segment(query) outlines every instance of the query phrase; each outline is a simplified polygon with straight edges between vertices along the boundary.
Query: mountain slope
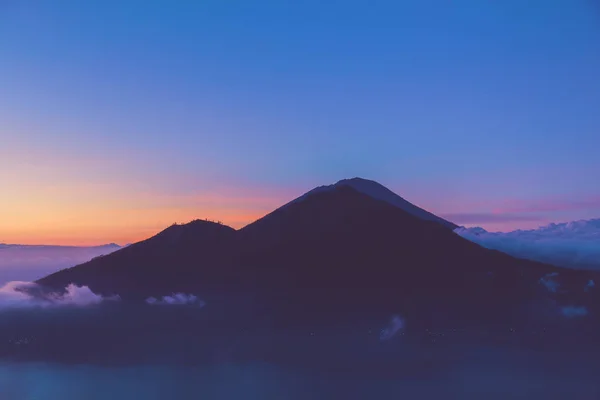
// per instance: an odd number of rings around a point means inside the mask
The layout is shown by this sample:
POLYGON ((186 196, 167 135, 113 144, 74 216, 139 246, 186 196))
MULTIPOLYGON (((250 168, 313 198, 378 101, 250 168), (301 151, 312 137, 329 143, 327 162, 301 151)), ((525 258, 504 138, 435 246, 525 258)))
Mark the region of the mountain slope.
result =
POLYGON ((581 292, 590 278, 589 274, 518 259, 496 251, 485 249, 457 235, 437 222, 421 219, 391 204, 360 192, 347 185, 341 185, 333 189, 314 192, 279 209, 238 231, 221 225, 200 221, 169 228, 156 236, 107 256, 49 276, 38 282, 44 285, 60 287, 72 282, 87 285, 94 290, 134 298, 182 291, 195 293, 203 297, 215 296, 207 302, 217 306, 219 296, 241 296, 238 305, 253 303, 259 313, 289 326, 314 321, 325 323, 334 319, 356 319, 366 316, 400 313, 424 324, 427 319, 443 318, 506 321, 518 314, 526 304, 545 291, 539 280, 548 274, 559 273, 563 288, 581 292))
POLYGON ((584 286, 586 277, 576 273, 529 261, 516 259, 502 253, 485 249, 460 237, 436 222, 422 220, 386 202, 374 199, 347 186, 340 186, 335 189, 314 193, 304 199, 281 208, 241 230, 242 243, 250 249, 246 254, 245 264, 257 278, 260 293, 273 296, 267 303, 282 306, 282 315, 294 308, 295 319, 299 313, 340 312, 347 310, 370 312, 377 310, 388 312, 417 313, 438 308, 461 310, 464 315, 486 315, 512 312, 538 293, 540 277, 550 273, 560 272, 562 277, 576 288, 584 286))
POLYGON ((75 267, 66 269, 50 275, 38 281, 43 285, 60 288, 71 282, 89 286, 92 290, 103 293, 116 293, 124 297, 138 298, 152 294, 161 294, 165 292, 197 290, 204 287, 196 285, 198 270, 212 276, 212 281, 218 281, 226 272, 219 267, 224 265, 235 238, 236 231, 230 227, 206 221, 197 220, 184 225, 173 225, 151 238, 131 245, 111 254, 90 261, 75 267))

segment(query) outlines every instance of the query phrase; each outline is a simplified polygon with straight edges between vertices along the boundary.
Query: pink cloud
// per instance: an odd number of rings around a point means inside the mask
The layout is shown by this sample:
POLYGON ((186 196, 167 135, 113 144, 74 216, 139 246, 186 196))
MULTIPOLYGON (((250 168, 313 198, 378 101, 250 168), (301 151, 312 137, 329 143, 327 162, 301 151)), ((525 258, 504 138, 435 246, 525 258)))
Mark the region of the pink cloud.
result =
POLYGON ((464 224, 468 225, 475 224, 504 223, 509 222, 521 222, 544 221, 545 219, 541 217, 532 215, 521 215, 509 213, 504 214, 493 212, 491 213, 482 212, 478 213, 457 213, 445 214, 439 215, 443 218, 453 222, 459 225, 464 224))
POLYGON ((588 218, 592 218, 595 210, 600 210, 600 195, 581 199, 562 199, 532 200, 512 199, 494 202, 496 204, 479 205, 471 207, 465 207, 468 211, 457 210, 438 214, 442 217, 459 225, 470 226, 482 226, 489 230, 504 231, 518 229, 533 229, 553 221, 588 218))

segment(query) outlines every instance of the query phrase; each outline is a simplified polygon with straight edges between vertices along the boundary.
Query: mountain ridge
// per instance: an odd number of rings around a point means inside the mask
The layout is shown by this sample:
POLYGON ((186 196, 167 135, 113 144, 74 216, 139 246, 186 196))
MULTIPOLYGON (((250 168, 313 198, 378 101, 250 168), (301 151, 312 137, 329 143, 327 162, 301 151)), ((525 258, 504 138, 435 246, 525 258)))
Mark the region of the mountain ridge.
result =
MULTIPOLYGON (((450 314, 464 318, 508 319, 546 289, 538 282, 545 276, 559 274, 560 285, 582 291, 592 275, 516 258, 500 252, 486 249, 461 237, 437 222, 419 218, 385 201, 373 198, 347 185, 339 185, 333 189, 314 192, 300 201, 293 201, 239 230, 200 219, 185 225, 175 225, 150 238, 104 257, 50 275, 38 281, 41 285, 59 288, 71 283, 88 286, 99 293, 118 294, 126 300, 142 300, 147 296, 165 296, 176 292, 195 293, 217 308, 234 298, 238 299, 228 312, 236 312, 242 307, 252 307, 287 324, 317 319, 342 318, 350 310, 354 313, 398 312, 414 317, 425 314, 437 319, 450 314)), ((549 294, 559 299, 563 292, 549 294)))

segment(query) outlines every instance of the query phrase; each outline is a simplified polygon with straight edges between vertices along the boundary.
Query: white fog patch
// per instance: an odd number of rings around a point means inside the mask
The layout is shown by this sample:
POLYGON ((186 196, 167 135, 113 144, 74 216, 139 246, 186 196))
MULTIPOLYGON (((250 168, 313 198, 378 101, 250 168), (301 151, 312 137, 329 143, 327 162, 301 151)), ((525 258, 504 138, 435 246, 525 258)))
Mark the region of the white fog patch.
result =
POLYGON ((380 331, 380 341, 384 341, 388 340, 392 338, 400 331, 404 329, 405 323, 404 319, 397 315, 396 315, 391 318, 388 326, 380 331))
POLYGON ((510 232, 489 232, 482 228, 478 227, 469 228, 461 227, 453 231, 459 235, 484 247, 501 251, 514 256, 571 268, 600 269, 600 219, 591 219, 557 224, 553 223, 533 230, 518 230, 510 232))
POLYGON ((176 293, 169 296, 163 296, 162 298, 150 297, 146 299, 146 303, 152 305, 193 305, 201 307, 205 306, 205 302, 201 300, 196 296, 192 294, 176 293))
POLYGON ((545 286, 547 290, 553 293, 556 293, 560 287, 560 284, 554 278, 558 277, 558 273, 554 272, 546 275, 539 280, 540 283, 544 286, 545 286))
POLYGON ((587 315, 588 311, 586 307, 580 306, 564 306, 560 308, 561 314, 566 317, 571 318, 583 317, 587 315))
POLYGON ((591 279, 590 279, 586 285, 584 290, 587 292, 591 290, 595 287, 595 281, 591 279))
POLYGON ((0 288, 0 309, 43 307, 60 307, 67 306, 84 307, 98 304, 104 301, 115 301, 120 300, 119 296, 104 297, 93 292, 86 286, 79 286, 71 284, 66 287, 64 293, 54 292, 49 291, 37 284, 33 282, 13 281, 6 284, 0 288))
POLYGON ((65 294, 54 297, 55 302, 61 305, 90 306, 88 305, 98 304, 104 301, 116 301, 120 300, 120 297, 116 295, 114 296, 104 297, 93 292, 86 286, 81 286, 81 287, 71 284, 67 286, 65 294))
POLYGON ((23 307, 34 305, 31 296, 24 291, 26 289, 33 288, 35 284, 31 282, 13 281, 14 282, 9 282, 0 288, 0 308, 23 307))

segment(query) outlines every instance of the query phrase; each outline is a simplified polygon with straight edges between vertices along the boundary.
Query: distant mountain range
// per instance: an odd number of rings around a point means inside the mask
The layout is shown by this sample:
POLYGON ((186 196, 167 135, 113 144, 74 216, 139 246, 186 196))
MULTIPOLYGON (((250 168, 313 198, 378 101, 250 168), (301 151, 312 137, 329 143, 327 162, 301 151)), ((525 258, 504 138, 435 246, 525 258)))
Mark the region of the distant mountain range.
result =
POLYGON ((590 301, 590 292, 583 290, 590 281, 598 278, 593 272, 570 270, 516 258, 500 252, 484 248, 454 233, 457 226, 411 204, 376 182, 357 178, 314 189, 240 230, 235 230, 225 225, 199 220, 183 225, 173 225, 153 237, 75 267, 63 270, 39 280, 38 284, 59 289, 71 283, 88 286, 95 292, 120 295, 126 301, 142 301, 149 296, 159 297, 179 292, 197 294, 213 309, 249 309, 285 324, 301 323, 397 313, 424 324, 428 320, 449 318, 495 322, 513 320, 524 313, 524 305, 537 301, 540 295, 552 297, 551 304, 585 304, 592 313, 599 302, 590 301), (562 290, 550 292, 540 281, 548 275, 562 290))
POLYGON ((113 251, 122 248, 117 244, 113 243, 95 246, 75 246, 53 245, 34 245, 14 244, 10 244, 0 243, 0 249, 19 249, 30 250, 41 249, 54 250, 77 249, 83 249, 104 251, 105 250, 113 251))
POLYGON ((55 271, 80 264, 98 256, 109 254, 122 248, 114 243, 98 246, 85 247, 71 246, 33 245, 11 244, 4 244, 0 243, 0 285, 8 281, 19 280, 32 280, 37 279, 55 271))

